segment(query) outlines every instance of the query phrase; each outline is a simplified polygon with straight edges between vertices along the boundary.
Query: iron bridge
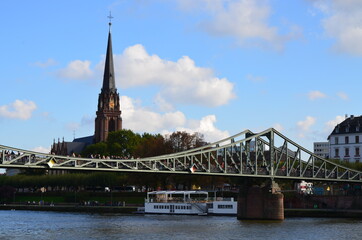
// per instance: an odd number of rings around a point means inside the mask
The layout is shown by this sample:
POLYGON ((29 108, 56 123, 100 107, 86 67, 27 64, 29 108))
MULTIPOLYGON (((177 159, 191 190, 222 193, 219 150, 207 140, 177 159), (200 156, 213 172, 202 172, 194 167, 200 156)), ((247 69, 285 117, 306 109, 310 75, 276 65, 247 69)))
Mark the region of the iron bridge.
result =
POLYGON ((33 168, 63 170, 109 171, 128 172, 161 173, 188 174, 223 176, 235 176, 280 179, 288 179, 318 181, 333 181, 362 182, 362 172, 345 167, 318 156, 292 141, 274 129, 270 128, 259 133, 253 133, 249 129, 228 138, 197 148, 177 153, 139 159, 107 159, 79 158, 46 154, 0 145, 0 168, 33 168))

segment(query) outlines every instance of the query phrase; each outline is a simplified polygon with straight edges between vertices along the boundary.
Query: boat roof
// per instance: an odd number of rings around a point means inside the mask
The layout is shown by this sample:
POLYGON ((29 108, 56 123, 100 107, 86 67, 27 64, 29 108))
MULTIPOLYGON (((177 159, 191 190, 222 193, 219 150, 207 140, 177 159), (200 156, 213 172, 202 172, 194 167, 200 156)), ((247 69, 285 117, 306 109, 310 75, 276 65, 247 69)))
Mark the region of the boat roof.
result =
POLYGON ((178 191, 174 190, 176 191, 154 191, 146 193, 148 194, 161 194, 159 195, 164 194, 185 194, 183 195, 192 194, 208 194, 208 192, 204 191, 178 191))

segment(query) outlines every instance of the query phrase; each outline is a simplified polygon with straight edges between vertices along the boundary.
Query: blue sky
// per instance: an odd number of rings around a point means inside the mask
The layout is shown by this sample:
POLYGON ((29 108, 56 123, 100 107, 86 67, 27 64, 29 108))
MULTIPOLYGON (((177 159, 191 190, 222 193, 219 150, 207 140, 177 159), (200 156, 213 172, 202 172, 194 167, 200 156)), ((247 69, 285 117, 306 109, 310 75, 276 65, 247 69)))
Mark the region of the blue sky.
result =
POLYGON ((166 134, 178 130, 203 133, 207 141, 215 141, 247 129, 257 132, 273 127, 310 150, 314 141, 325 141, 334 126, 344 119, 345 114, 360 115, 359 104, 362 99, 360 91, 362 44, 362 0, 297 0, 293 1, 271 0, 150 0, 88 1, 84 0, 42 1, 15 1, 5 0, 0 3, 1 54, 0 135, 0 144, 22 148, 48 152, 54 139, 63 138, 67 141, 94 134, 94 122, 98 96, 101 86, 108 31, 108 13, 112 11, 112 35, 117 87, 121 97, 121 106, 124 127, 140 133, 146 132, 166 134))

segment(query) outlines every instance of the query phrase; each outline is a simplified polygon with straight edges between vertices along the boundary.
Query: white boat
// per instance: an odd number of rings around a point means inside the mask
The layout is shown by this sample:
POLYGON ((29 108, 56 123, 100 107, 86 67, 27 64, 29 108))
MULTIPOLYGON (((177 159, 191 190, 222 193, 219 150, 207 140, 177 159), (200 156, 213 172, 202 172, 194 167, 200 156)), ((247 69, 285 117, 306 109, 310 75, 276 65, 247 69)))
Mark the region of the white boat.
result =
POLYGON ((237 202, 233 198, 225 199, 219 198, 213 199, 208 197, 208 192, 204 191, 155 191, 151 192, 148 192, 145 201, 145 213, 166 214, 175 214, 198 215, 205 215, 209 214, 218 215, 236 215, 237 211, 237 202))

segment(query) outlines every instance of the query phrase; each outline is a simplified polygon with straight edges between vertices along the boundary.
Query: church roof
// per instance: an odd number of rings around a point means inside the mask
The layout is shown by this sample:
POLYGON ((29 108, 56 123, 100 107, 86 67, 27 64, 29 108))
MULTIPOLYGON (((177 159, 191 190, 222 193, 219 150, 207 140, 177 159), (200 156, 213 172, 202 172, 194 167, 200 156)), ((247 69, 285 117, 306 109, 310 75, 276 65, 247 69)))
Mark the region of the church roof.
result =
POLYGON ((94 140, 94 135, 92 135, 90 136, 78 138, 76 138, 72 141, 75 142, 80 142, 86 144, 86 146, 92 144, 93 144, 94 140))
MULTIPOLYGON (((107 91, 114 92, 116 91, 115 78, 114 70, 113 57, 112 46, 111 33, 111 29, 109 29, 108 39, 107 50, 105 61, 105 64, 103 82, 102 91, 107 91)), ((108 24, 111 26, 111 23, 108 24)))

